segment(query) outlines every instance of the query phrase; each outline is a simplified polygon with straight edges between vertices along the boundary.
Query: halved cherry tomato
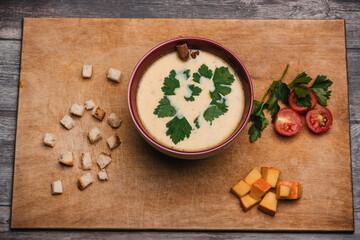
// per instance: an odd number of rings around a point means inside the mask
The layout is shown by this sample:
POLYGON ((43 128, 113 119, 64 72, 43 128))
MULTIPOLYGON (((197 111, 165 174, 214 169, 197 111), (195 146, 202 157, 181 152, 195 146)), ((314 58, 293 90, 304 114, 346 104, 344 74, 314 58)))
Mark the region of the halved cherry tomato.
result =
POLYGON ((316 106, 317 102, 317 97, 314 91, 310 89, 308 89, 310 93, 311 97, 310 103, 311 101, 311 107, 303 107, 298 105, 296 101, 296 98, 295 93, 293 90, 289 96, 289 106, 294 110, 301 114, 304 113, 308 112, 308 111, 313 109, 316 106))
POLYGON ((282 108, 284 109, 280 109, 276 116, 275 123, 274 121, 274 126, 277 132, 282 135, 287 136, 292 136, 298 133, 300 130, 302 126, 302 120, 300 116, 297 112, 290 108, 282 108))
POLYGON ((316 133, 322 133, 327 131, 331 128, 333 120, 332 114, 328 108, 318 105, 312 110, 310 111, 306 114, 306 123, 310 130, 316 133))

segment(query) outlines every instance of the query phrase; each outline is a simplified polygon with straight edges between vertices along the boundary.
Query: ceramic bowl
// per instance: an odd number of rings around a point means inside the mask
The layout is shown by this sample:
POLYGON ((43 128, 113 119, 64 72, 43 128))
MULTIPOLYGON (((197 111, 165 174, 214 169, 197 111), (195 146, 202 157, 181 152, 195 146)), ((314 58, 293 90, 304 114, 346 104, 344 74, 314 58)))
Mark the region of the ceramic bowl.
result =
POLYGON ((152 146, 159 151, 169 156, 184 159, 200 159, 209 157, 219 153, 232 143, 234 140, 244 129, 249 120, 253 103, 253 91, 251 79, 244 65, 236 55, 227 48, 218 43, 208 39, 193 37, 183 37, 169 40, 156 46, 143 56, 137 64, 131 75, 128 87, 128 105, 131 117, 137 129, 143 138, 152 146), (176 51, 176 46, 185 43, 186 43, 190 49, 196 49, 209 52, 225 60, 234 70, 240 79, 244 90, 245 104, 244 111, 242 118, 237 127, 228 138, 218 145, 199 151, 191 152, 175 150, 163 145, 154 139, 145 128, 139 116, 136 103, 137 91, 140 81, 144 73, 149 67, 153 63, 158 59, 167 54, 176 51))

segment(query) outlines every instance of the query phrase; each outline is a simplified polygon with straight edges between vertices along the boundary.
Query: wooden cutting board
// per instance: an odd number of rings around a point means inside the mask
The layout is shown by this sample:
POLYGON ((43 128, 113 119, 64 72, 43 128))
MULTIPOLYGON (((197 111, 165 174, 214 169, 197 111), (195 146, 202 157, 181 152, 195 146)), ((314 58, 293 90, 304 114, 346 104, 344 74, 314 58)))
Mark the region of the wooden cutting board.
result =
POLYGON ((247 230, 336 231, 354 231, 349 132, 348 97, 344 20, 233 20, 183 19, 40 19, 24 18, 15 164, 11 228, 143 229, 247 230), (161 154, 149 146, 138 134, 130 118, 127 106, 126 93, 129 77, 138 60, 150 49, 161 42, 180 36, 196 36, 212 39, 231 49, 244 63, 252 78, 256 99, 260 99, 273 80, 279 79, 287 63, 291 65, 284 81, 289 82, 299 73, 304 71, 314 78, 319 74, 327 75, 333 82, 331 98, 328 105, 334 116, 333 128, 328 132, 320 135, 312 134, 305 125, 299 134, 290 138, 278 136, 271 125, 265 130, 261 139, 250 145, 246 131, 221 155, 200 161, 188 161, 173 159, 161 154), (238 199, 230 193, 231 186, 244 177, 252 167, 272 166, 282 170, 281 179, 301 182, 304 187, 303 198, 297 201, 279 202, 276 217, 266 215, 255 208, 246 213, 242 211, 238 199), (82 118, 75 118, 76 126, 69 132, 58 123, 73 103, 81 104, 91 98, 109 114, 113 112, 122 117, 123 125, 115 131, 105 121, 99 122, 87 111, 82 118), (77 178, 86 173, 80 167, 79 156, 82 151, 91 151, 95 160, 100 152, 111 153, 113 161, 107 168, 109 179, 106 183, 97 179, 97 167, 95 163, 91 173, 95 182, 83 192, 77 189, 77 178), (122 141, 120 148, 110 151, 104 139, 92 146, 86 137, 87 131, 96 126, 101 130, 105 139, 114 133, 118 133, 122 141), (77 159, 74 167, 63 167, 58 162, 59 155, 66 150, 75 152, 77 159), (104 76, 110 67, 121 69, 123 73, 121 84, 112 83, 104 76), (63 180, 64 194, 56 196, 50 195, 50 182, 59 179, 63 180), (42 145, 45 132, 54 133, 58 139, 55 148, 50 148, 42 145), (83 64, 93 64, 93 77, 89 80, 83 80, 80 74, 83 64))

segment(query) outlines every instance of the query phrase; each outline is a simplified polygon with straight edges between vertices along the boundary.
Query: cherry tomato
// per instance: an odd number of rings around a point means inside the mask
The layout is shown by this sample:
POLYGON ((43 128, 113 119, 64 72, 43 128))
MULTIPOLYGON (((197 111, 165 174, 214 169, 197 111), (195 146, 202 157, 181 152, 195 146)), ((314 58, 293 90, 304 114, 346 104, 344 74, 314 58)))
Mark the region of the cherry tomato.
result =
POLYGON ((328 108, 318 105, 312 110, 310 111, 306 114, 306 123, 310 130, 316 133, 322 133, 327 131, 331 128, 333 120, 332 114, 328 108))
POLYGON ((275 123, 274 121, 274 126, 277 132, 282 135, 287 136, 292 136, 298 133, 300 130, 302 126, 302 120, 300 116, 297 112, 290 108, 282 108, 284 109, 280 109, 276 116, 275 123))
POLYGON ((303 107, 298 105, 296 101, 296 98, 295 93, 293 90, 289 96, 289 106, 294 110, 301 114, 304 113, 308 112, 308 111, 313 109, 316 106, 317 102, 317 97, 314 91, 310 89, 309 90, 311 97, 311 101, 310 99, 311 105, 311 107, 303 107))

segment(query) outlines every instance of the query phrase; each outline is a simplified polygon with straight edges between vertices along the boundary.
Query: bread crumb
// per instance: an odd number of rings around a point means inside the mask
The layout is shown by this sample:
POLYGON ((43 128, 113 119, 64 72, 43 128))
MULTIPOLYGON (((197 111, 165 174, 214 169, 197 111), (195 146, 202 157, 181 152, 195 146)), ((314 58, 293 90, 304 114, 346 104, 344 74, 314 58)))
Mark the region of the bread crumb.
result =
POLYGON ((87 186, 91 184, 93 180, 92 181, 92 177, 90 173, 86 173, 85 175, 81 176, 78 180, 78 188, 81 190, 85 189, 87 186))
POLYGON ((86 152, 81 154, 82 169, 85 170, 91 170, 92 168, 92 161, 91 154, 90 152, 86 152))
POLYGON ((96 127, 95 127, 88 132, 88 137, 90 141, 92 144, 102 139, 101 133, 99 129, 96 127))
POLYGON ((69 115, 65 115, 61 120, 60 122, 65 128, 69 130, 73 128, 75 126, 75 122, 73 120, 69 115))
POLYGON ((115 135, 111 135, 106 141, 108 145, 111 150, 119 146, 121 142, 119 136, 115 135))
POLYGON ((44 144, 51 147, 55 147, 54 146, 56 142, 56 136, 50 133, 45 133, 44 140, 44 144))
POLYGON ((80 117, 83 115, 85 109, 84 106, 78 104, 74 104, 71 106, 70 113, 73 115, 80 117))
POLYGON ((102 170, 98 172, 98 174, 99 180, 104 181, 108 179, 107 173, 105 169, 102 169, 102 170))
POLYGON ((60 180, 58 180, 51 183, 51 191, 52 195, 56 195, 64 193, 63 192, 62 181, 60 180))
POLYGON ((106 112, 98 106, 95 106, 92 111, 92 115, 97 119, 101 121, 102 121, 105 116, 106 112))
POLYGON ((121 71, 116 69, 110 68, 108 72, 107 77, 108 79, 114 81, 118 83, 120 82, 121 75, 121 71))
POLYGON ((92 74, 92 65, 83 65, 82 76, 84 78, 91 78, 92 74))
POLYGON ((89 100, 85 102, 85 106, 86 110, 90 110, 94 108, 95 106, 95 102, 94 104, 93 100, 89 100))
POLYGON ((116 128, 120 127, 120 126, 122 122, 122 121, 116 114, 112 113, 111 113, 107 120, 108 123, 111 127, 116 128))
POLYGON ((60 160, 59 158, 59 162, 67 166, 73 166, 74 164, 74 155, 73 153, 69 151, 70 152, 66 152, 62 154, 60 160))
POLYGON ((96 161, 100 168, 101 169, 103 169, 112 161, 111 156, 105 153, 101 153, 98 158, 97 161, 96 161))

